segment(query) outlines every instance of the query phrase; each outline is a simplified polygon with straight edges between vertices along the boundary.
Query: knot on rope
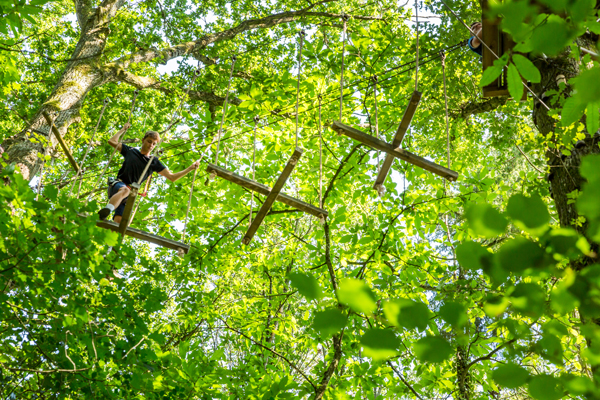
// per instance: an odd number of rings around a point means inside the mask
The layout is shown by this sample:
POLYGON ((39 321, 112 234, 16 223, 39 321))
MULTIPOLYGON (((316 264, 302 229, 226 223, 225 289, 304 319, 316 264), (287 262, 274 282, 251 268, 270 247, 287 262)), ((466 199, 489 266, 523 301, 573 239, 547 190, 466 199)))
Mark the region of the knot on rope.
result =
POLYGON ((260 119, 260 118, 258 115, 253 118, 253 119, 255 123, 258 123, 260 119))
POLYGON ((299 33, 300 36, 305 36, 306 34, 305 30, 301 30, 299 33))
POLYGON ((446 54, 444 50, 440 50, 440 56, 442 65, 445 66, 446 54))
POLYGON ((318 218, 319 218, 319 222, 321 226, 324 226, 326 222, 325 216, 322 214, 320 214, 318 218))
POLYGON ((378 77, 377 75, 373 75, 371 78, 374 83, 377 83, 378 81, 378 77))

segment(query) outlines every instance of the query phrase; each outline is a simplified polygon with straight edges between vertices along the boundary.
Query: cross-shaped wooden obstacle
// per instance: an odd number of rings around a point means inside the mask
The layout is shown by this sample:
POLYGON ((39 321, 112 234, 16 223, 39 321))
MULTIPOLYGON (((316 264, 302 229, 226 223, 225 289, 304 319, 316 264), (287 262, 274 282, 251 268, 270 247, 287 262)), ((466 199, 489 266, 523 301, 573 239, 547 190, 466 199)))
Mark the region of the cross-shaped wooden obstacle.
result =
POLYGON ((458 173, 400 148, 400 146, 415 113, 421 97, 421 92, 415 91, 412 95, 407 108, 400 123, 395 136, 391 144, 351 127, 343 124, 337 121, 333 122, 332 129, 337 132, 345 135, 374 149, 382 151, 387 154, 375 181, 374 188, 379 194, 383 194, 383 185, 395 158, 399 158, 451 181, 455 181, 458 177, 458 173))
POLYGON ((275 201, 281 202, 299 210, 310 214, 322 219, 326 218, 328 215, 327 211, 307 203, 284 194, 280 193, 282 189, 302 154, 304 150, 296 148, 272 189, 266 186, 224 169, 213 164, 208 163, 207 172, 241 186, 250 190, 267 196, 244 237, 242 243, 247 245, 251 240, 275 201))

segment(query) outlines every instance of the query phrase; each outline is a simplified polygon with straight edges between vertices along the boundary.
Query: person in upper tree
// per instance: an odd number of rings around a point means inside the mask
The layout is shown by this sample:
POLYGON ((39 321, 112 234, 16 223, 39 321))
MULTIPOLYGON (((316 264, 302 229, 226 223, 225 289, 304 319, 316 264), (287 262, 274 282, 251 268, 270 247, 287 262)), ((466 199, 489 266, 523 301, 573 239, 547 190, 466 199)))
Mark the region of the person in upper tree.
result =
MULTIPOLYGON (((119 151, 124 156, 124 161, 117 175, 117 180, 109 178, 109 187, 108 191, 109 201, 107 205, 98 212, 100 219, 104 220, 109 216, 111 212, 115 211, 113 219, 115 222, 120 223, 121 219, 130 190, 129 186, 133 183, 137 183, 147 164, 150 159, 149 155, 160 140, 159 132, 151 131, 147 131, 143 137, 141 149, 137 149, 118 142, 120 137, 131 125, 127 122, 122 129, 109 139, 108 143, 119 151)), ((168 179, 173 183, 191 171, 197 169, 199 165, 199 161, 194 162, 191 166, 177 173, 173 173, 155 156, 151 164, 143 178, 142 182, 146 180, 154 171, 168 179)))
POLYGON ((483 47, 481 42, 482 32, 482 23, 478 21, 473 23, 472 23, 470 27, 472 34, 467 43, 469 47, 472 51, 476 53, 480 56, 482 56, 483 47))

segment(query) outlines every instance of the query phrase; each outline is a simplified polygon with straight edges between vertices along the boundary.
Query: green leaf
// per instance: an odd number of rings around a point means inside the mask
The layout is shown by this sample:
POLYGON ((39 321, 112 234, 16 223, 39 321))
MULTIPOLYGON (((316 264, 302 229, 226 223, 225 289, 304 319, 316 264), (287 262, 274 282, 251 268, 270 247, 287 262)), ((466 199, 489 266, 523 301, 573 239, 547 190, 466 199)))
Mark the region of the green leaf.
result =
POLYGON ((323 296, 321 287, 320 287, 317 279, 311 275, 300 273, 290 273, 288 276, 293 287, 295 287, 299 292, 301 294, 309 300, 319 299, 323 296))
POLYGON ((529 393, 534 399, 541 400, 557 400, 563 397, 564 393, 560 381, 552 376, 548 375, 538 375, 531 378, 529 385, 529 393))
POLYGON ((539 285, 532 283, 519 283, 510 294, 510 298, 513 308, 518 311, 523 315, 529 316, 535 319, 540 317, 544 313, 544 309, 546 301, 546 293, 539 285))
POLYGON ((519 228, 530 233, 536 234, 538 237, 546 227, 546 226, 550 220, 550 215, 545 204, 538 195, 534 195, 531 197, 527 197, 521 194, 516 194, 510 198, 506 210, 508 214, 519 228), (538 228, 544 228, 541 230, 538 228))
POLYGON ((384 314, 387 320, 393 325, 399 327, 403 327, 410 330, 414 329, 425 330, 429 322, 430 312, 427 306, 420 302, 402 298, 398 298, 384 303, 383 308, 384 314))
POLYGON ((489 252, 480 244, 472 241, 469 241, 464 243, 459 244, 456 249, 457 259, 460 265, 464 268, 474 271, 486 269, 492 261, 493 255, 489 252))
POLYGON ((508 67, 507 81, 508 87, 509 92, 512 98, 517 101, 520 101, 523 96, 523 92, 524 88, 522 79, 515 65, 511 63, 508 67))
POLYGON ((495 81, 501 74, 503 70, 503 66, 499 66, 493 65, 493 66, 486 68, 482 76, 481 80, 479 84, 480 88, 488 85, 495 81))
POLYGON ((356 312, 360 313, 369 314, 373 312, 377 309, 376 298, 374 294, 364 281, 352 278, 348 278, 340 280, 337 295, 340 303, 347 305, 356 312))
POLYGON ((544 256, 543 250, 535 243, 521 237, 517 237, 509 240, 501 246, 497 254, 497 258, 501 267, 506 271, 518 273, 530 268, 535 268, 540 266, 544 256))
POLYGON ((466 212, 466 217, 470 227, 477 235, 490 238, 500 235, 504 232, 508 224, 508 222, 502 214, 488 204, 477 204, 468 208, 466 212))
POLYGON ((600 127, 600 111, 599 113, 600 106, 600 102, 592 102, 587 105, 586 118, 586 127, 588 132, 592 135, 598 131, 600 127))
POLYGON ((419 361, 423 362, 440 363, 450 358, 453 352, 453 348, 444 338, 428 336, 419 340, 413 344, 413 349, 416 356, 419 361))
POLYGON ((443 319, 455 328, 459 328, 465 325, 468 321, 468 317, 466 307, 462 304, 448 301, 440 309, 438 313, 443 319))
POLYGON ((583 71, 580 75, 574 78, 570 81, 577 91, 574 95, 579 103, 585 105, 600 101, 600 69, 598 67, 583 71))
POLYGON ((561 124, 563 127, 567 127, 580 120, 582 117, 586 108, 585 104, 580 102, 577 97, 569 97, 565 102, 562 109, 561 118, 561 124))
POLYGON ((493 371, 492 376, 495 382, 500 385, 508 388, 515 389, 523 385, 527 382, 529 378, 529 374, 527 370, 515 364, 509 363, 508 364, 500 365, 497 369, 493 371))
POLYGON ((365 356, 370 357, 374 360, 377 361, 383 360, 394 356, 398 354, 397 350, 400 345, 400 341, 390 329, 369 329, 361 338, 360 342, 363 347, 365 356))
POLYGON ((533 83, 539 83, 541 80, 541 75, 539 71, 535 65, 527 58, 519 54, 513 54, 512 59, 520 74, 527 80, 533 83))
POLYGON ((329 309, 317 312, 314 319, 313 324, 313 328, 322 334, 322 335, 327 336, 334 334, 340 331, 345 327, 347 318, 341 310, 337 309, 329 309))

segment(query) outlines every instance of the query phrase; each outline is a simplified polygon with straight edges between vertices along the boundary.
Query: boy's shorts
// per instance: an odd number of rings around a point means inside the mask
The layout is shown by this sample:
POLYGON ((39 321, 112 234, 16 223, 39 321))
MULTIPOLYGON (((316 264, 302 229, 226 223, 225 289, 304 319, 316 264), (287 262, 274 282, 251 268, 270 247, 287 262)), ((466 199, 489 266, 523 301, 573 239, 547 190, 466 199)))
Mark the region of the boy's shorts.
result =
MULTIPOLYGON (((109 199, 116 194, 121 187, 126 187, 127 185, 122 182, 116 182, 115 184, 109 187, 108 193, 109 199)), ((122 201, 119 206, 115 208, 114 213, 113 220, 115 216, 122 216, 124 211, 124 210, 128 197, 127 197, 122 200, 122 201)))

